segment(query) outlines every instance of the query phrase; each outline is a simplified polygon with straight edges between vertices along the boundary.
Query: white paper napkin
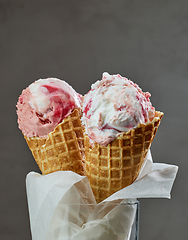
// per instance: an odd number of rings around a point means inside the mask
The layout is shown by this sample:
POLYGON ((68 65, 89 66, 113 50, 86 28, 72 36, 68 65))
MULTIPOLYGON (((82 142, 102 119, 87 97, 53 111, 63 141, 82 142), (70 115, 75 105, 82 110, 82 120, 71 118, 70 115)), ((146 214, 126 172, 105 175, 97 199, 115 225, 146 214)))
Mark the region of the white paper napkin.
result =
POLYGON ((170 193, 178 170, 177 166, 165 164, 153 163, 150 152, 149 151, 144 166, 140 174, 134 183, 127 187, 115 193, 111 196, 103 201, 103 203, 97 205, 88 181, 87 177, 82 176, 70 171, 62 171, 56 172, 43 176, 34 172, 30 172, 26 178, 26 185, 29 210, 32 240, 125 240, 129 240, 131 228, 135 217, 136 205, 132 204, 122 205, 122 198, 124 202, 134 201, 138 198, 148 198, 152 197, 163 198, 170 198, 170 193), (112 206, 112 203, 118 203, 112 206))

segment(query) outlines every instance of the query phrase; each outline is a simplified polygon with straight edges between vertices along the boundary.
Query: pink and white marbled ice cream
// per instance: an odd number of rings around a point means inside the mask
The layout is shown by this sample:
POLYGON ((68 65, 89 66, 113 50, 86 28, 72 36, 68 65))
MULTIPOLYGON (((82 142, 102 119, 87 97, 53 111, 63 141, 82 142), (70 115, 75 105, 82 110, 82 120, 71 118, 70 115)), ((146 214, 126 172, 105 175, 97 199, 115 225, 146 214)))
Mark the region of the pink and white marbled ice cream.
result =
POLYGON ((19 98, 17 105, 17 109, 18 121, 19 127, 23 134, 30 138, 35 136, 43 138, 47 136, 58 124, 62 122, 64 118, 68 116, 75 108, 81 108, 80 104, 82 96, 75 91, 70 85, 64 81, 56 78, 49 78, 45 79, 40 79, 36 81, 23 90, 19 98))
POLYGON ((103 75, 102 80, 95 83, 91 86, 91 90, 84 96, 83 105, 83 112, 82 123, 84 124, 86 133, 89 137, 92 143, 96 142, 103 146, 105 146, 116 138, 120 133, 129 131, 131 129, 136 127, 140 123, 146 123, 150 121, 154 118, 155 114, 155 108, 151 106, 150 97, 150 93, 144 93, 138 85, 120 75, 109 75, 106 71, 103 75))

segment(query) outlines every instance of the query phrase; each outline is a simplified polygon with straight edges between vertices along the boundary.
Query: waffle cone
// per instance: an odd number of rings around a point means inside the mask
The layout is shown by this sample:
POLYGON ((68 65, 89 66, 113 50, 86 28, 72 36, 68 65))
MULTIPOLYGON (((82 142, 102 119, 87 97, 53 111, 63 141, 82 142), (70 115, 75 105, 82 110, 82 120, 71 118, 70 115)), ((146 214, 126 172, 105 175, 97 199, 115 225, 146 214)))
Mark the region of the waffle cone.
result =
POLYGON ((29 147, 35 160, 39 167, 43 175, 57 171, 64 170, 70 170, 77 173, 81 175, 85 175, 84 156, 84 145, 83 128, 81 124, 80 117, 80 111, 76 109, 67 117, 55 128, 53 132, 49 133, 47 138, 32 137, 30 138, 24 136, 29 147))
POLYGON ((132 129, 125 133, 123 133, 105 147, 101 146, 98 143, 94 143, 94 146, 91 146, 89 139, 87 135, 84 136, 85 154, 86 174, 88 178, 97 202, 99 203, 117 191, 133 183, 137 177, 139 173, 145 158, 152 142, 154 138, 163 115, 163 113, 155 111, 155 118, 150 122, 146 124, 139 124, 136 129, 132 129))

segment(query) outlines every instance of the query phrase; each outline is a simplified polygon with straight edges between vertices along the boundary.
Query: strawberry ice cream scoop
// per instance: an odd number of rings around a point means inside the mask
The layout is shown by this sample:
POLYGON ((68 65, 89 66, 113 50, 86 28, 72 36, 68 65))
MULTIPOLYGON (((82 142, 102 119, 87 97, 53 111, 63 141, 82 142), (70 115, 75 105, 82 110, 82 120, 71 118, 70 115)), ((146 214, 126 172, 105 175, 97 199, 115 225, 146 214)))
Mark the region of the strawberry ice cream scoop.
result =
POLYGON ((90 137, 91 143, 96 142, 103 146, 105 146, 116 138, 120 134, 123 132, 126 132, 133 128, 136 128, 139 123, 146 123, 150 121, 154 118, 155 114, 155 110, 152 106, 150 100, 150 93, 144 93, 139 86, 126 78, 119 75, 110 75, 107 73, 103 73, 102 80, 97 82, 91 86, 91 90, 84 96, 83 105, 83 114, 82 121, 85 127, 85 132, 90 137))
POLYGON ((64 81, 54 78, 48 78, 46 79, 40 79, 36 81, 23 90, 19 98, 17 105, 17 109, 18 121, 19 127, 23 134, 28 137, 33 137, 35 136, 43 138, 47 136, 58 124, 62 122, 64 118, 68 116, 75 108, 81 108, 80 104, 82 96, 76 92, 73 88, 64 81))

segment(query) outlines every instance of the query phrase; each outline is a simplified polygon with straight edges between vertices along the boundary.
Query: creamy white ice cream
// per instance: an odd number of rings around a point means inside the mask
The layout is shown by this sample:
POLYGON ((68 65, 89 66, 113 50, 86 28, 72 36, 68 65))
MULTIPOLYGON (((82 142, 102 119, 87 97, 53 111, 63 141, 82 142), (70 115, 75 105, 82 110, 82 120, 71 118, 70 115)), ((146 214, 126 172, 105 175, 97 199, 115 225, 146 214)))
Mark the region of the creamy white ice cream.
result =
POLYGON ((155 114, 155 110, 151 103, 149 99, 150 95, 148 92, 144 93, 139 86, 126 78, 118 74, 116 75, 111 75, 105 72, 103 75, 102 80, 95 83, 91 86, 91 90, 84 96, 83 107, 83 116, 82 121, 85 127, 86 134, 88 135, 92 142, 96 142, 103 146, 105 146, 110 142, 116 138, 120 133, 129 131, 131 128, 135 128, 140 123, 146 123, 154 118, 155 114))

